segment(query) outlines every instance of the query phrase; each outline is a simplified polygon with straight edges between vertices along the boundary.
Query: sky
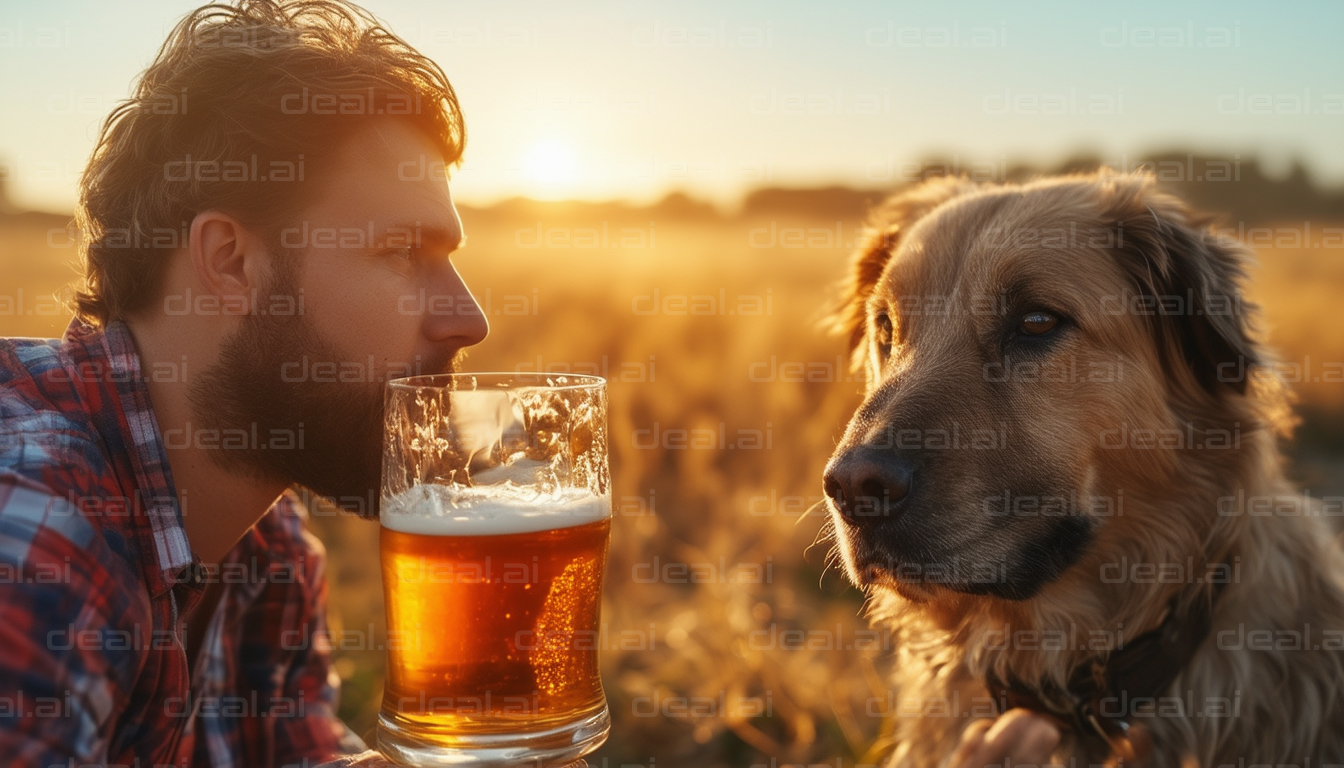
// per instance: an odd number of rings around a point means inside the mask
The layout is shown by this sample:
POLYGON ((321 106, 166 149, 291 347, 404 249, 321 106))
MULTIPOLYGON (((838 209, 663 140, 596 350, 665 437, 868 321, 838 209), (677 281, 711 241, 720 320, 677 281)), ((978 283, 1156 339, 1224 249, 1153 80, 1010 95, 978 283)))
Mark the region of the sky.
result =
MULTIPOLYGON (((1115 166, 1133 165, 1144 152, 1172 149, 1254 156, 1283 171, 1297 157, 1323 185, 1344 186, 1344 2, 1097 3, 789 2, 784 0, 536 3, 508 0, 367 0, 365 6, 445 69, 460 97, 470 134, 464 164, 450 180, 457 200, 480 205, 513 196, 647 202, 677 190, 730 206, 755 187, 836 184, 894 187, 921 157, 955 156, 963 168, 993 170, 1018 161, 1050 163, 1081 153, 1097 154, 1115 166)), ((63 211, 73 207, 77 180, 92 148, 99 123, 149 64, 171 25, 198 4, 195 0, 110 3, 100 0, 8 0, 0 9, 0 172, 19 207, 63 211)))

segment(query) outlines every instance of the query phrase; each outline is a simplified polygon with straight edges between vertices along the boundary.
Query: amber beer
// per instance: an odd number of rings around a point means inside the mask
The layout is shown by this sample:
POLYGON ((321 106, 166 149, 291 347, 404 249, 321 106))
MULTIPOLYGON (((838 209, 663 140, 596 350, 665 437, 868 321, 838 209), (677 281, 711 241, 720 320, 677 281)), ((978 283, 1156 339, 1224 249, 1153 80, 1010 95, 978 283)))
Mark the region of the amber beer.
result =
POLYGON ((609 718, 598 669, 601 594, 610 532, 611 508, 606 465, 604 381, 587 376, 583 387, 521 388, 501 375, 501 382, 472 380, 471 390, 440 393, 432 386, 389 388, 380 549, 388 626, 387 667, 378 741, 384 755, 407 765, 562 765, 590 752, 606 740, 609 718), (575 424, 555 421, 561 412, 575 424), (530 407, 546 420, 525 413, 530 407))
POLYGON ((596 662, 599 611, 610 524, 610 500, 591 497, 570 502, 567 508, 526 517, 506 503, 484 511, 485 520, 462 521, 414 514, 383 514, 380 545, 389 625, 400 633, 390 640, 385 699, 401 716, 434 731, 514 732, 521 727, 538 730, 601 708, 604 700, 596 662))

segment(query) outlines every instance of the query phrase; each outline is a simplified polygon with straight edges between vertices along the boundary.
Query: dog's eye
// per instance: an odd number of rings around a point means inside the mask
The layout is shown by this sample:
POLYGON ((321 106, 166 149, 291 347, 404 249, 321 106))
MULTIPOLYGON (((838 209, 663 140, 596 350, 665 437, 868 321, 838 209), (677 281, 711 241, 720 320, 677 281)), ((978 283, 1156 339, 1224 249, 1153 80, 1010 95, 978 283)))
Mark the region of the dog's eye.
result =
POLYGON ((876 337, 875 341, 884 359, 889 354, 893 339, 893 326, 889 314, 882 312, 875 317, 876 337))
POLYGON ((1036 311, 1027 314, 1022 319, 1018 329, 1020 333, 1030 336, 1038 336, 1048 333, 1058 325, 1059 319, 1051 313, 1040 311, 1036 311))

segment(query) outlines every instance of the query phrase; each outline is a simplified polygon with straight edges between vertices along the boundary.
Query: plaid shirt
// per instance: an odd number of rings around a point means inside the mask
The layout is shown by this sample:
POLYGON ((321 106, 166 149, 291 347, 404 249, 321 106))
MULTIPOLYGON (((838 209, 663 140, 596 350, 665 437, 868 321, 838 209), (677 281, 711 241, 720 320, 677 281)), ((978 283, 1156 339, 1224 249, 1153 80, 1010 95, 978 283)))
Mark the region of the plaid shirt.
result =
POLYGON ((41 766, 90 764, 264 766, 318 763, 366 748, 335 715, 339 680, 331 666, 322 547, 304 528, 305 510, 288 491, 233 548, 218 569, 204 569, 189 547, 162 439, 129 330, 115 321, 102 331, 74 321, 62 340, 0 339, 0 763, 41 766), (210 581, 220 581, 222 592, 189 672, 181 619, 198 603, 210 581))

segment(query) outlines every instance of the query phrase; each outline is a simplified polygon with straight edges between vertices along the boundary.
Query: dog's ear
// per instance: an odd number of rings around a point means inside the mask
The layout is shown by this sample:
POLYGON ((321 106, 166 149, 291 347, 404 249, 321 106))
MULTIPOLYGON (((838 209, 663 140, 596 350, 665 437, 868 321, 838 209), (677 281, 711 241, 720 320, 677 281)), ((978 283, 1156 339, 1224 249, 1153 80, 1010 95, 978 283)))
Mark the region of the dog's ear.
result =
POLYGON ((1116 229, 1116 247, 1121 265, 1129 275, 1137 293, 1118 303, 1123 310, 1144 315, 1150 323, 1168 380, 1217 398, 1230 392, 1245 396, 1256 369, 1266 362, 1251 325, 1255 307, 1244 300, 1241 290, 1251 255, 1243 245, 1214 231, 1212 216, 1197 212, 1175 197, 1157 190, 1151 177, 1140 175, 1102 176, 1109 216, 1116 229))
POLYGON ((867 303, 890 258, 897 248, 903 235, 915 222, 946 201, 976 189, 979 185, 964 178, 940 177, 921 182, 891 196, 870 212, 864 234, 851 258, 850 272, 843 287, 842 297, 829 315, 831 330, 847 338, 851 370, 858 373, 867 365, 867 303))

